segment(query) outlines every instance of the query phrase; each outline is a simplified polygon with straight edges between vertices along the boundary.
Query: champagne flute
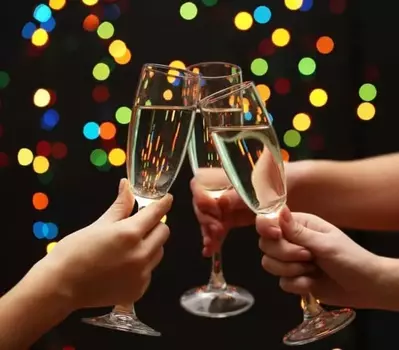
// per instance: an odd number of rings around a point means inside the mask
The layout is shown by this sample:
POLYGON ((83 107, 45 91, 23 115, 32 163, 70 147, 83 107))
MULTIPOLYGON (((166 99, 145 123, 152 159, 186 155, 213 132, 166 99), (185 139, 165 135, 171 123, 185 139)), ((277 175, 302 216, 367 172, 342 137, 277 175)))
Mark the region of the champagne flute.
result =
MULTIPOLYGON (((208 284, 188 290, 182 295, 180 302, 183 308, 194 315, 215 318, 229 317, 240 314, 248 310, 254 303, 254 297, 244 288, 228 285, 225 280, 222 268, 221 241, 218 251, 213 254, 210 278, 208 284)), ((188 151, 189 158, 192 170, 198 182, 210 197, 217 200, 231 185, 227 179, 220 178, 221 163, 220 158, 213 144, 210 134, 200 110, 198 109, 188 151)), ((201 62, 186 68, 200 75, 201 82, 200 86, 200 99, 210 95, 225 88, 242 82, 242 71, 240 67, 231 63, 219 62, 201 62)))
MULTIPOLYGON (((157 64, 145 64, 142 69, 132 112, 132 117, 129 127, 127 150, 127 172, 139 210, 167 195, 178 174, 183 162, 194 123, 195 116, 199 95, 199 76, 192 72, 185 70, 157 64)), ((143 323, 137 318, 133 303, 129 305, 121 305, 115 306, 111 313, 101 317, 84 319, 84 322, 94 325, 128 332, 151 336, 160 336, 161 334, 143 323)))
MULTIPOLYGON (((254 213, 277 220, 280 211, 286 203, 286 183, 284 169, 278 139, 270 121, 269 116, 253 82, 244 82, 211 95, 200 101, 200 109, 210 130, 212 138, 225 170, 232 184, 243 200, 254 213)), ((302 302, 304 315, 302 324, 297 327, 286 335, 283 340, 286 345, 300 345, 312 342, 337 332, 351 323, 355 317, 355 312, 347 308, 329 312, 324 310, 311 294, 302 297, 302 302)))

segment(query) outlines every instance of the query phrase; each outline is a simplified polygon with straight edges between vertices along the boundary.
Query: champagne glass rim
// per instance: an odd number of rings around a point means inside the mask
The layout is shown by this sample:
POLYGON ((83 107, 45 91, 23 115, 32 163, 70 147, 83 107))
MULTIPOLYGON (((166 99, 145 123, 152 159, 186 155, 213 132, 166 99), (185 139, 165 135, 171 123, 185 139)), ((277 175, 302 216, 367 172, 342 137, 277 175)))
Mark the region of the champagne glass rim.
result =
POLYGON ((224 99, 232 94, 246 89, 251 87, 255 87, 254 82, 252 81, 244 81, 246 82, 239 83, 218 91, 206 97, 200 101, 199 100, 200 107, 204 107, 217 101, 224 99))
POLYGON ((199 74, 196 73, 192 71, 186 69, 174 67, 167 65, 155 63, 146 63, 145 65, 144 63, 142 70, 145 71, 145 70, 152 71, 157 73, 162 74, 168 77, 178 78, 185 78, 184 75, 182 76, 171 73, 170 71, 177 71, 180 73, 187 74, 189 79, 190 78, 197 77, 199 78, 199 74))
POLYGON ((201 75, 201 78, 209 80, 214 79, 218 79, 234 77, 241 74, 242 72, 242 68, 236 64, 222 61, 203 61, 205 62, 200 62, 187 66, 186 69, 192 72, 191 68, 192 69, 201 66, 209 65, 213 64, 214 65, 226 65, 237 69, 237 72, 235 73, 225 75, 215 76, 209 76, 201 75))

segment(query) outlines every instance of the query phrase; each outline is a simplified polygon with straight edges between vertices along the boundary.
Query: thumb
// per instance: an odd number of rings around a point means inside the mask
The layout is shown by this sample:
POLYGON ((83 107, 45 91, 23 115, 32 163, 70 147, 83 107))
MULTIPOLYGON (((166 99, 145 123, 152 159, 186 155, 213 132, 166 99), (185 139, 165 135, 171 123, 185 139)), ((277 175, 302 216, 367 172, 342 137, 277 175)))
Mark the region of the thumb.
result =
POLYGON ((134 198, 133 194, 130 189, 129 181, 126 179, 121 179, 119 186, 117 198, 107 211, 97 220, 97 222, 101 221, 112 222, 116 222, 129 217, 133 210, 134 206, 134 198))
POLYGON ((317 249, 318 242, 320 242, 320 233, 317 232, 310 229, 300 222, 296 221, 287 206, 281 212, 279 221, 281 229, 285 238, 290 242, 306 248, 313 249, 317 249))

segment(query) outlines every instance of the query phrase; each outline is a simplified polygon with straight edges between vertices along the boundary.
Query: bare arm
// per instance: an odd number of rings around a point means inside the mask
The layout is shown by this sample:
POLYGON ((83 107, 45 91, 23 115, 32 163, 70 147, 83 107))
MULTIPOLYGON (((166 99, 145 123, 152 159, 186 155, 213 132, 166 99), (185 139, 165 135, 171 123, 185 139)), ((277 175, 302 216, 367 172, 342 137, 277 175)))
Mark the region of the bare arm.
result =
POLYGON ((369 230, 399 230, 399 153, 353 161, 338 162, 334 161, 321 161, 315 160, 294 162, 287 164, 286 169, 289 188, 288 204, 293 211, 299 211, 313 213, 338 226, 349 228, 369 230))
POLYGON ((67 299, 58 291, 56 272, 44 271, 35 271, 35 266, 25 277, 22 281, 18 284, 8 293, 0 298, 0 350, 23 350, 27 349, 49 330, 64 320, 72 310, 68 307, 67 299))

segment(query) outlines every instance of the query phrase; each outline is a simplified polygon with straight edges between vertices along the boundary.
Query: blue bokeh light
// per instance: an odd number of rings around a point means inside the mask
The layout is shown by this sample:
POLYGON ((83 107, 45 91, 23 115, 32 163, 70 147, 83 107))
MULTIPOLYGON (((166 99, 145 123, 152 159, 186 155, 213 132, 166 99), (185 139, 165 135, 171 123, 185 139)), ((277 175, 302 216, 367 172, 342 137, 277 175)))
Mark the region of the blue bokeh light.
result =
POLYGON ((269 116, 270 123, 273 123, 274 118, 273 118, 272 114, 268 113, 268 118, 269 116))
POLYGON ((251 112, 246 112, 244 115, 245 120, 248 121, 252 120, 253 116, 251 112))
POLYGON ((308 11, 312 8, 313 4, 313 0, 303 0, 303 2, 300 8, 300 11, 304 12, 308 11))
POLYGON ((28 39, 28 40, 32 38, 33 34, 37 28, 35 24, 31 22, 29 22, 25 24, 22 30, 22 36, 24 39, 28 39))
POLYGON ((118 19, 120 17, 121 13, 119 6, 116 4, 105 4, 103 10, 104 8, 104 19, 108 21, 114 21, 118 19))
POLYGON ((45 223, 38 221, 33 224, 33 232, 36 238, 39 239, 43 239, 45 238, 44 234, 44 230, 43 229, 45 225, 45 223))
POLYGON ((56 26, 56 22, 54 18, 55 17, 51 17, 48 21, 41 24, 41 28, 45 30, 49 33, 53 31, 56 26))
POLYGON ((51 222, 48 223, 43 225, 43 235, 45 239, 51 240, 55 239, 58 235, 59 231, 57 225, 51 222))
POLYGON ((86 123, 83 129, 83 133, 86 138, 90 140, 94 140, 98 138, 100 135, 100 128, 98 124, 94 122, 90 122, 86 123))
POLYGON ((48 109, 43 115, 41 121, 41 127, 42 129, 50 131, 51 130, 58 124, 60 117, 57 111, 53 109, 48 109))
POLYGON ((48 21, 49 21, 52 16, 52 11, 50 7, 44 4, 41 4, 37 6, 34 11, 33 16, 38 22, 44 23, 48 21))
POLYGON ((265 24, 269 22, 271 18, 272 14, 270 9, 266 6, 258 6, 255 10, 253 14, 253 16, 256 22, 260 24, 265 24))

